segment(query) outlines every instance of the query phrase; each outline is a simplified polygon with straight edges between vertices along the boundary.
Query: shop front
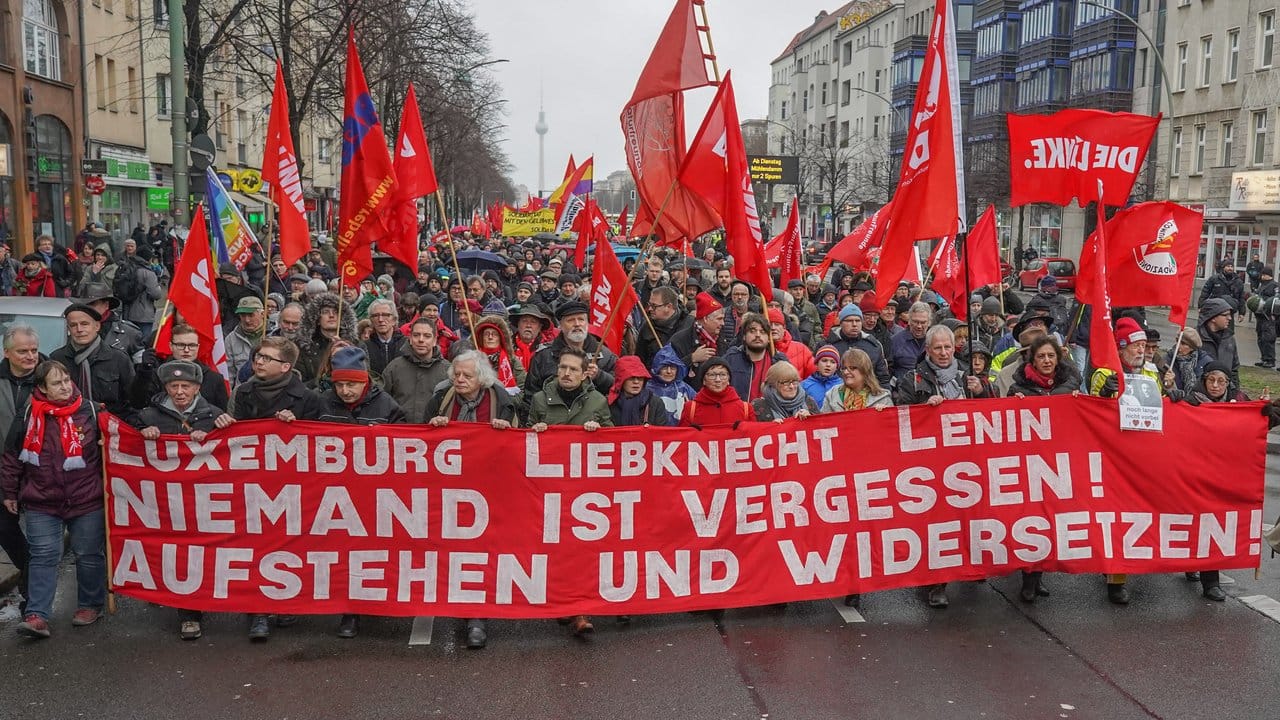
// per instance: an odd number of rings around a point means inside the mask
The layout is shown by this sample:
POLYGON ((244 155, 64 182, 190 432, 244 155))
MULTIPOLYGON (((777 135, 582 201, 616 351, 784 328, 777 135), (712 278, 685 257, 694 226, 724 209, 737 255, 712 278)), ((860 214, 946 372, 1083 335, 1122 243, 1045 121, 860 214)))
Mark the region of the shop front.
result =
POLYGON ((14 186, 14 177, 12 129, 5 114, 0 113, 0 242, 12 245, 12 240, 17 224, 15 215, 16 201, 14 186))
POLYGON ((155 183, 152 167, 147 155, 137 151, 103 146, 98 149, 98 157, 106 162, 107 171, 103 176, 107 186, 103 193, 93 198, 90 215, 110 233, 114 245, 119 246, 137 224, 142 223, 146 226, 147 193, 155 183))
POLYGON ((1280 252, 1280 170, 1233 172, 1228 208, 1196 207, 1204 211, 1205 221, 1198 258, 1197 279, 1203 280, 1213 275, 1220 260, 1230 260, 1242 271, 1256 252, 1264 265, 1274 265, 1280 252))

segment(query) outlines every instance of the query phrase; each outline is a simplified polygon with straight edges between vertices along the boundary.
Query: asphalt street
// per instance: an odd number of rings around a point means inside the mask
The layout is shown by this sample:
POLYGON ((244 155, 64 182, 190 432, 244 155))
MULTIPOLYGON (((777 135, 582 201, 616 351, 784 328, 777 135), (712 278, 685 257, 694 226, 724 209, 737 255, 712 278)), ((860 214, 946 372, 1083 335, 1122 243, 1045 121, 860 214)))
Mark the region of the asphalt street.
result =
MULTIPOLYGON (((1049 575, 1046 582, 1053 595, 1029 606, 1017 601, 1017 576, 952 585, 950 609, 930 611, 914 590, 867 595, 859 615, 843 616, 832 602, 798 603, 783 608, 730 610, 722 616, 679 614, 635 618, 629 627, 598 617, 595 637, 580 642, 552 621, 492 622, 488 649, 472 652, 461 646, 462 621, 436 618, 430 645, 409 646, 413 620, 367 618, 357 639, 337 639, 333 616, 308 617, 257 645, 247 641, 243 616, 215 615, 205 620, 205 637, 190 643, 178 639, 176 611, 122 598, 118 613, 88 628, 71 628, 74 599, 72 568, 64 565, 51 640, 34 641, 18 637, 11 623, 0 625, 0 719, 122 718, 844 718, 1274 718, 1280 702, 1280 621, 1254 608, 1280 596, 1280 559, 1265 558, 1258 579, 1252 569, 1231 570, 1227 603, 1202 600, 1198 585, 1173 574, 1131 577, 1134 602, 1126 608, 1109 605, 1101 577, 1049 575)), ((1267 520, 1280 512, 1280 460, 1274 456, 1267 478, 1267 520)))

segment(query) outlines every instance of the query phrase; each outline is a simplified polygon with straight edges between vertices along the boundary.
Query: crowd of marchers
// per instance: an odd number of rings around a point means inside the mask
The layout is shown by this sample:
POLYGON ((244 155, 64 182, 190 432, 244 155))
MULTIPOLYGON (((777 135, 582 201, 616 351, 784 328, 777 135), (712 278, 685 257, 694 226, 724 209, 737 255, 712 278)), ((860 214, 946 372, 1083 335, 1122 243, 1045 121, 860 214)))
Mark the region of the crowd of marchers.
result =
MULTIPOLYGON (((978 288, 968 300, 972 324, 960 322, 935 292, 910 282, 879 288, 871 274, 835 265, 826 278, 811 274, 782 288, 758 288, 738 279, 733 262, 712 244, 697 243, 690 258, 663 248, 626 262, 640 305, 615 321, 626 326, 620 355, 604 345, 589 323, 590 267, 574 267, 572 248, 529 239, 458 235, 438 247, 424 242, 416 269, 388 261, 356 285, 339 286, 334 247, 324 241, 291 268, 272 255, 252 257, 243 269, 223 263, 216 284, 223 320, 228 376, 198 360, 208 355, 197 332, 176 318, 166 348, 153 347, 163 283, 172 275, 179 239, 163 229, 127 241, 117 258, 90 225, 69 250, 44 237, 21 265, 0 255, 0 276, 10 292, 35 286, 71 300, 65 312, 66 344, 45 358, 36 329, 19 323, 5 327, 0 372, 0 427, 8 431, 0 466, 0 544, 21 572, 21 635, 49 638, 59 564, 67 542, 75 554, 77 596, 71 626, 89 626, 101 618, 107 597, 102 467, 96 415, 108 410, 153 439, 163 434, 203 435, 248 419, 302 420, 363 425, 485 423, 498 430, 569 425, 590 432, 608 426, 696 426, 786 419, 964 399, 1079 394, 1114 397, 1121 386, 1113 371, 1089 366, 1090 307, 1068 302, 1051 275, 1025 300, 1002 283, 978 288), (490 250, 489 267, 458 266, 453 251, 490 250)), ((1195 405, 1242 401, 1234 328, 1253 311, 1264 364, 1274 364, 1275 320, 1252 297, 1276 297, 1274 270, 1260 265, 1246 269, 1247 281, 1226 263, 1202 289, 1197 324, 1163 345, 1141 308, 1115 308, 1113 332, 1125 373, 1149 376, 1168 400, 1195 405)), ((1024 572, 1019 597, 1028 604, 1049 593, 1041 573, 1024 572)), ((178 608, 176 622, 183 640, 201 637, 201 612, 178 608)), ((480 649, 487 641, 486 620, 472 617, 463 626, 466 646, 480 649)), ((1210 600, 1224 600, 1216 572, 1189 573, 1210 600)), ((1124 575, 1106 577, 1106 597, 1119 605, 1131 601, 1124 575)), ((273 617, 255 614, 248 619, 248 637, 262 642, 272 633, 273 617)), ((930 608, 949 605, 945 584, 921 589, 930 608)), ((360 617, 343 615, 335 631, 344 639, 358 635, 360 617)), ((563 618, 576 636, 594 632, 590 617, 563 618)), ((1263 409, 1274 425, 1280 410, 1268 403, 1263 409)), ((295 620, 281 614, 276 627, 295 620)))

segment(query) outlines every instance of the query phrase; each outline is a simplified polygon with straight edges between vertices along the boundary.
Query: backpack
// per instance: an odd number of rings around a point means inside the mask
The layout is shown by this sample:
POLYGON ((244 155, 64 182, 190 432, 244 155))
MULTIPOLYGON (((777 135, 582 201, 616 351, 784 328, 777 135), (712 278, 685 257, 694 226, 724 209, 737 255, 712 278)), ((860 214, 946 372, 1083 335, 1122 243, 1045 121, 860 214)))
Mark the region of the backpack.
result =
POLYGON ((134 302, 143 295, 145 288, 138 278, 138 264, 132 258, 126 258, 117 268, 113 282, 113 295, 120 300, 121 304, 126 307, 134 302))

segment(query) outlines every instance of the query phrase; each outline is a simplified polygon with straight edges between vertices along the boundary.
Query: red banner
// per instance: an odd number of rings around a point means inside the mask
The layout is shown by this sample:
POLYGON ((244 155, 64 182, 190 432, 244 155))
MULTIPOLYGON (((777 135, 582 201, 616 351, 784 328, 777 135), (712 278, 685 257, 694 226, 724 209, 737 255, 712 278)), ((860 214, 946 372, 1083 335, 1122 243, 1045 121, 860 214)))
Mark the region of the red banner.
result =
POLYGON ((1142 165, 1161 118, 1127 113, 1115 113, 1091 109, 1068 109, 1049 115, 1008 115, 1012 207, 1038 202, 1067 206, 1077 197, 1082 205, 1097 198, 1097 183, 1100 179, 1105 185, 1104 204, 1111 206, 1123 206, 1127 204, 1138 171, 1142 165))
POLYGON ((617 429, 494 430, 482 424, 356 426, 267 420, 238 423, 199 442, 177 437, 148 441, 113 417, 103 415, 113 584, 118 592, 139 599, 205 611, 335 613, 513 618, 652 613, 759 605, 1003 575, 1022 567, 1076 573, 1188 571, 1252 566, 1260 562, 1266 426, 1257 403, 1165 407, 1164 433, 1119 431, 1117 402, 1095 398, 1054 397, 1018 400, 947 401, 941 405, 852 412, 736 427, 617 429))

